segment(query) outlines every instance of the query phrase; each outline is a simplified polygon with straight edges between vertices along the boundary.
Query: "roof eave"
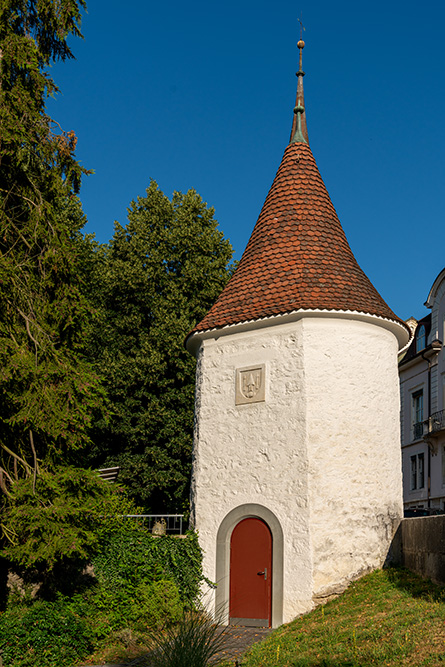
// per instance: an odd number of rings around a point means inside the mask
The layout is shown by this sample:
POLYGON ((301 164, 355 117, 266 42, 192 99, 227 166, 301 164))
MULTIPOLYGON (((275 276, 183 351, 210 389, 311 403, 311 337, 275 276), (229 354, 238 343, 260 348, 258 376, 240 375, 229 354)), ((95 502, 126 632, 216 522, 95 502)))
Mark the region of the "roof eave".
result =
POLYGON ((408 326, 403 322, 363 312, 346 310, 308 309, 299 309, 287 313, 241 322, 190 333, 185 340, 186 349, 191 353, 196 355, 202 341, 211 338, 217 339, 222 336, 254 330, 296 321, 304 317, 337 317, 369 322, 390 330, 396 337, 400 349, 405 347, 410 338, 410 332, 408 326))

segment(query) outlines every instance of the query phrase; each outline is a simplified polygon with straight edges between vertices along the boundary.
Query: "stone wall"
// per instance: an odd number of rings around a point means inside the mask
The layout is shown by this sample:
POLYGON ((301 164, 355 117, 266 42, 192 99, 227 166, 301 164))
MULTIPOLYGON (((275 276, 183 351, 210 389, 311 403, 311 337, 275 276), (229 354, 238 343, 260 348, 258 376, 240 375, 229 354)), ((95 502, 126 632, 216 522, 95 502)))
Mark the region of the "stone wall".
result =
POLYGON ((402 544, 401 555, 402 565, 422 576, 430 579, 437 584, 445 585, 445 515, 437 516, 409 518, 403 520, 401 524, 401 540, 402 544))

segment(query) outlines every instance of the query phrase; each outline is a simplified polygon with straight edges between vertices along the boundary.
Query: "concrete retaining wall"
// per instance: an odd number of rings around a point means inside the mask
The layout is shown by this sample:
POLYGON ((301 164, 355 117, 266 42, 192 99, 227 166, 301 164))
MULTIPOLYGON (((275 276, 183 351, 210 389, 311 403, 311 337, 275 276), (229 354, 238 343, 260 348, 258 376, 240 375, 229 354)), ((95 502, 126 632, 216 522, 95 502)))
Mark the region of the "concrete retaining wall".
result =
POLYGON ((409 518, 401 520, 401 555, 402 565, 424 577, 431 579, 435 583, 445 586, 445 515, 437 516, 409 518))

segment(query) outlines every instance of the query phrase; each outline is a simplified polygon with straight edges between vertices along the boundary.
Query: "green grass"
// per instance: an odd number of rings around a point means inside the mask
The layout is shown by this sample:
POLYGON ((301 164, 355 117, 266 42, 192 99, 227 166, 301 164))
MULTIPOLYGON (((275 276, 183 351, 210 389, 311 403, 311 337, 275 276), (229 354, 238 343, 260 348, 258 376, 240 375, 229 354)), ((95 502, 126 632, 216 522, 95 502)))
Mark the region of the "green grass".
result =
POLYGON ((374 665, 393 667, 445 666, 445 590, 421 579, 409 571, 402 569, 388 569, 370 574, 351 585, 339 598, 280 628, 262 643, 254 646, 244 657, 240 663, 243 667, 363 667, 374 665))

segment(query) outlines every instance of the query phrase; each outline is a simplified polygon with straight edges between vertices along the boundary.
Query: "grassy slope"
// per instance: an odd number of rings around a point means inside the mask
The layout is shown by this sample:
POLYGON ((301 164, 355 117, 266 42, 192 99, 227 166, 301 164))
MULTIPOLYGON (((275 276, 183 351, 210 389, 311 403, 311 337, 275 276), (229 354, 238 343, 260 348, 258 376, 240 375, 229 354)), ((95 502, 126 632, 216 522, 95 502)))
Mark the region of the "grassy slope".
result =
POLYGON ((445 665, 445 591, 403 569, 391 569, 372 573, 353 583, 341 597, 280 628, 265 641, 255 646, 244 658, 241 664, 246 667, 336 667, 378 665, 419 667, 425 665, 445 665))

